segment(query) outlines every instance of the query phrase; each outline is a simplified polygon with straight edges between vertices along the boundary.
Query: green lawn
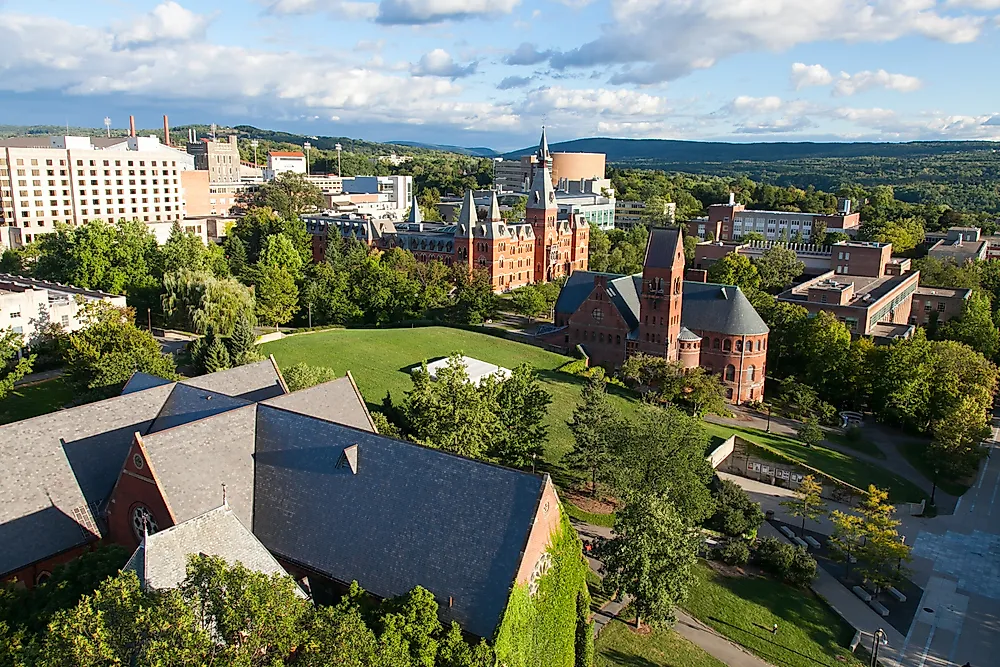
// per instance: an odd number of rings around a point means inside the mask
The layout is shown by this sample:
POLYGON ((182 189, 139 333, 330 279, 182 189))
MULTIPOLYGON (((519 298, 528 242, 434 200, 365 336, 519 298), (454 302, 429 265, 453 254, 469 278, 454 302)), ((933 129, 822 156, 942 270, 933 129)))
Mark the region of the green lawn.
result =
POLYGON ((60 377, 35 384, 17 387, 5 398, 0 401, 0 424, 6 424, 52 412, 63 407, 73 399, 73 391, 60 377))
POLYGON ((854 439, 842 433, 831 431, 825 432, 825 439, 831 442, 879 459, 886 459, 885 455, 875 443, 863 437, 858 439, 854 439))
MULTIPOLYGON (((262 346, 264 354, 273 354, 281 367, 302 363, 333 367, 340 375, 350 369, 369 407, 378 407, 387 391, 391 391, 394 402, 400 401, 411 386, 410 369, 426 360, 433 360, 456 352, 508 368, 524 362, 533 365, 553 400, 548 413, 549 439, 545 454, 547 463, 554 466, 572 445, 572 436, 566 424, 579 401, 585 379, 555 370, 572 359, 534 346, 475 332, 441 327, 405 329, 372 329, 336 330, 294 336, 262 346)), ((621 391, 611 397, 626 414, 634 411, 637 401, 621 391)))
POLYGON ((889 491, 891 501, 895 503, 904 502, 918 502, 927 495, 916 485, 880 466, 861 461, 841 452, 820 446, 808 448, 794 438, 753 429, 705 422, 705 425, 711 435, 727 437, 735 432, 759 446, 765 451, 769 448, 793 460, 810 466, 857 487, 865 490, 870 483, 889 491))
POLYGON ((607 514, 587 512, 566 501, 564 508, 569 517, 583 522, 610 528, 614 528, 615 514, 613 513, 607 514))
MULTIPOLYGON (((919 471, 929 480, 934 480, 934 469, 926 454, 927 443, 916 440, 908 440, 897 448, 911 465, 919 471)), ((975 475, 969 480, 956 480, 940 477, 937 481, 938 488, 951 495, 958 497, 964 495, 975 481, 975 475)))
POLYGON ((606 626, 596 641, 594 667, 725 667, 723 663, 717 660, 689 641, 672 630, 654 630, 649 634, 636 634, 631 628, 621 621, 615 620, 606 626))
POLYGON ((722 577, 702 563, 696 568, 697 582, 685 606, 692 614, 735 642, 740 644, 770 663, 787 667, 838 667, 842 665, 861 665, 847 649, 855 631, 810 591, 793 588, 770 579, 743 577, 722 577), (770 630, 774 623, 778 624, 778 634, 772 635, 770 630))

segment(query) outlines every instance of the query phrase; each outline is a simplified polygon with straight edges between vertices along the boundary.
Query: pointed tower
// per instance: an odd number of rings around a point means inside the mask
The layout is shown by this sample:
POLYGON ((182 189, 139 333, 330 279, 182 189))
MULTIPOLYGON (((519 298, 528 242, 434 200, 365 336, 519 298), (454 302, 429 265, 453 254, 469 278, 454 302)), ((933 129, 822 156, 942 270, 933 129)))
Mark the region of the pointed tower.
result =
POLYGON ((455 233, 455 265, 465 265, 471 273, 474 266, 474 237, 478 221, 478 215, 472 191, 468 190, 463 201, 455 233))
POLYGON ((652 228, 650 232, 644 261, 640 299, 640 316, 638 338, 638 348, 640 352, 675 360, 679 358, 678 338, 681 330, 681 321, 684 263, 683 241, 679 228, 652 228))
POLYGON ((412 198, 410 211, 407 220, 408 223, 423 223, 423 218, 416 195, 415 194, 412 198))
POLYGON ((535 169, 526 206, 525 221, 532 226, 535 239, 533 282, 547 282, 567 273, 567 257, 560 257, 557 224, 558 207, 551 176, 551 156, 549 152, 546 134, 543 126, 537 157, 539 162, 535 169))

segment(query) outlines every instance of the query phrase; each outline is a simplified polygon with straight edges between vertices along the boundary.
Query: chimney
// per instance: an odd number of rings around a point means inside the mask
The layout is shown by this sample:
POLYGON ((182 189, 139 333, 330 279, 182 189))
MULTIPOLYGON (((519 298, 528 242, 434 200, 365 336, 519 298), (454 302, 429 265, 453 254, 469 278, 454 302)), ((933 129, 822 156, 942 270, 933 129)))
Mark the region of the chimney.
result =
POLYGON ((134 116, 130 114, 129 119, 129 127, 130 137, 135 137, 136 135, 134 116))
POLYGON ((690 268, 685 271, 685 281, 694 282, 707 283, 707 270, 690 268))
POLYGON ((169 131, 168 117, 165 113, 163 117, 164 138, 164 142, 166 146, 171 146, 170 134, 169 131))
POLYGON ((736 202, 735 201, 735 193, 730 191, 729 196, 729 201, 728 205, 730 206, 734 206, 736 202))
POLYGON ((192 128, 192 132, 194 141, 195 143, 198 141, 196 129, 192 128))

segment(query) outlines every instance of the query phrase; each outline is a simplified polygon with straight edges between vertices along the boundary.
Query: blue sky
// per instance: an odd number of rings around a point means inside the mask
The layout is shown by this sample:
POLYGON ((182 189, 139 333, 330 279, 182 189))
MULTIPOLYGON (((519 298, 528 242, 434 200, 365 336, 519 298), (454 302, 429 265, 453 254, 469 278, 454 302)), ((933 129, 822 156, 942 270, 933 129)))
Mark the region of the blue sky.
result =
POLYGON ((532 144, 542 123, 553 141, 592 136, 742 141, 1000 139, 1000 87, 996 86, 1000 49, 1000 0, 489 0, 25 0, 0 0, 0 123, 45 123, 100 126, 105 115, 122 128, 131 112, 141 127, 157 127, 164 112, 175 126, 190 122, 241 124, 306 133, 511 148, 532 144))

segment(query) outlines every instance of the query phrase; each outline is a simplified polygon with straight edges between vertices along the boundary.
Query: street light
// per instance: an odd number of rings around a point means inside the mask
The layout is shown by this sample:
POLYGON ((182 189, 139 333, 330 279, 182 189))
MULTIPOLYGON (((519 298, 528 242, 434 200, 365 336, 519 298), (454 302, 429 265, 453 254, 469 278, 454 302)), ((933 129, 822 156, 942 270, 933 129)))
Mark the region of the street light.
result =
POLYGON ((303 144, 306 154, 306 173, 308 176, 310 171, 309 160, 309 152, 311 148, 311 143, 307 141, 303 144))
POLYGON ((254 151, 254 167, 258 166, 258 155, 257 150, 260 142, 256 139, 251 139, 250 144, 254 151))
POLYGON ((936 486, 939 472, 939 468, 935 467, 933 471, 932 486, 932 491, 930 499, 930 505, 933 506, 935 505, 936 486))
POLYGON ((338 177, 342 177, 342 169, 341 158, 342 146, 339 142, 335 144, 335 149, 337 153, 338 157, 338 177))
POLYGON ((772 409, 770 404, 769 404, 765 407, 767 407, 767 421, 766 432, 770 433, 771 417, 771 413, 772 409))
POLYGON ((872 658, 871 658, 870 667, 876 667, 878 663, 878 653, 880 645, 888 645, 886 632, 880 628, 876 630, 873 636, 872 658))
POLYGON ((107 136, 109 138, 111 137, 110 133, 111 121, 110 117, 105 116, 104 120, 104 124, 106 128, 107 136))

